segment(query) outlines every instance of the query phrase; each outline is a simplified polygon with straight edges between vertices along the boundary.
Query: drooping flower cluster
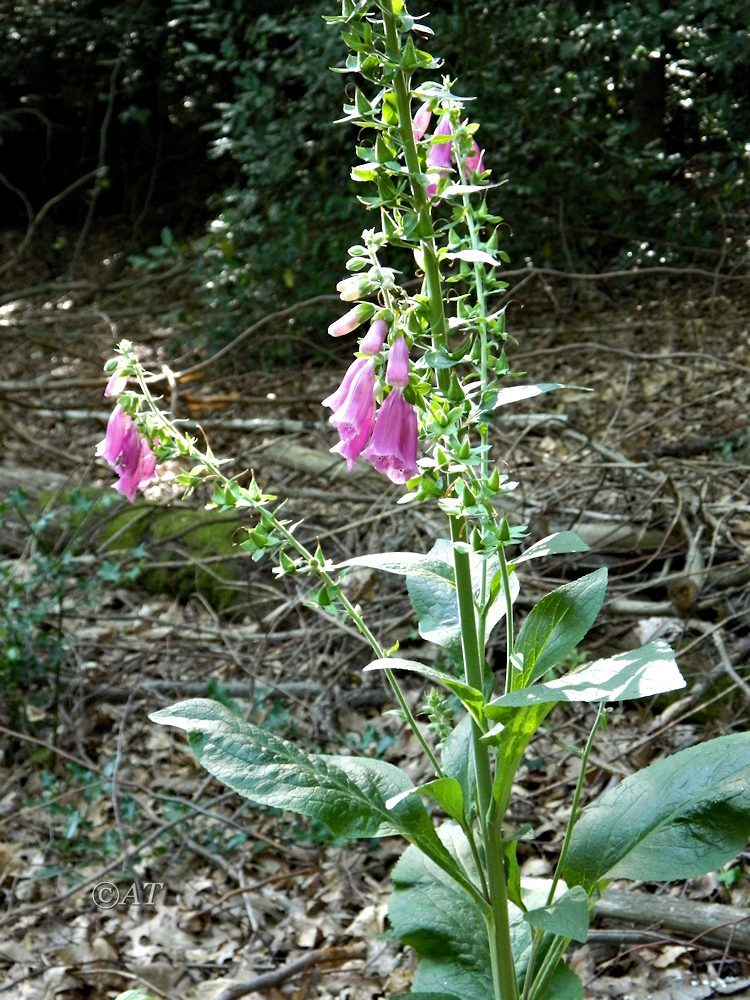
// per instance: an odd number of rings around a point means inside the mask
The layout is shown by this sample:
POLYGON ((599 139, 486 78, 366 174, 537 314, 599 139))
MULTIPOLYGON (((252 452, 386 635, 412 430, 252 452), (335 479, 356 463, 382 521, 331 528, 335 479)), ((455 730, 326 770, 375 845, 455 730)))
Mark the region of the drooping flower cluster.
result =
POLYGON ((97 456, 103 457, 118 476, 118 481, 113 487, 132 503, 139 487, 147 483, 153 478, 157 459, 146 438, 139 433, 132 418, 118 405, 110 416, 107 426, 105 437, 98 445, 96 451, 97 456))
MULTIPOLYGON (((360 355, 349 367, 338 389, 322 402, 332 410, 330 422, 338 430, 340 441, 330 450, 345 457, 350 471, 360 456, 370 462, 376 470, 387 476, 393 483, 402 484, 417 474, 417 416, 414 407, 403 398, 403 390, 409 382, 409 349, 403 337, 399 337, 390 345, 384 381, 392 390, 376 413, 376 373, 375 358, 382 352, 389 329, 384 319, 377 319, 359 344, 360 355)), ((336 336, 340 328, 350 322, 348 314, 328 329, 336 336)))

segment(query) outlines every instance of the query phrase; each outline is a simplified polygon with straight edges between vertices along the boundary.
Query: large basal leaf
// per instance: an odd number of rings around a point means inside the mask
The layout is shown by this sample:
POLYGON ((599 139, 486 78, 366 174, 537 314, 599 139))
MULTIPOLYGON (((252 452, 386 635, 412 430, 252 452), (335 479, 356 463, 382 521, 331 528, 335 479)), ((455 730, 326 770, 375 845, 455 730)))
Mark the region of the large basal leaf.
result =
POLYGON ((569 885, 580 884, 589 893, 599 881, 623 878, 653 881, 665 881, 695 877, 721 867, 745 848, 750 834, 750 733, 738 733, 717 738, 674 754, 625 779, 596 802, 586 808, 574 828, 563 876, 569 885))
POLYGON ((673 651, 666 641, 657 640, 635 650, 591 662, 560 678, 512 692, 493 701, 487 712, 488 716, 495 717, 495 706, 522 707, 553 702, 604 702, 621 701, 652 696, 685 687, 685 681, 678 669, 673 651))
POLYGON ((540 677, 550 669, 561 664, 575 648, 594 623, 601 607, 605 595, 607 579, 607 568, 601 568, 546 595, 538 602, 525 619, 518 636, 515 648, 516 655, 523 658, 523 678, 525 684, 540 677))
POLYGON ((385 802, 412 788, 412 782, 401 770, 385 762, 367 758, 304 754, 292 744, 233 715, 220 703, 206 699, 193 699, 153 713, 149 718, 158 724, 174 726, 188 732, 191 748, 204 768, 226 785, 257 804, 291 811, 322 821, 337 835, 349 837, 378 837, 401 834, 439 863, 455 871, 455 865, 440 841, 421 801, 413 796, 402 797, 390 810, 385 802))
POLYGON ((453 577, 452 566, 444 559, 430 554, 428 555, 410 552, 389 552, 372 554, 355 557, 335 565, 333 569, 343 569, 351 567, 358 567, 369 568, 396 575, 430 579, 438 577, 452 582, 453 577))
POLYGON ((584 986, 579 977, 561 961, 556 968, 553 976, 539 1000, 584 1000, 584 986))
MULTIPOLYGON (((446 994, 468 1000, 491 1000, 494 995, 486 928, 481 909, 449 877, 421 853, 409 847, 395 867, 392 876, 394 888, 389 905, 389 917, 395 936, 415 949, 420 961, 413 983, 414 994, 427 993, 446 994)), ((522 973, 528 962, 532 934, 517 908, 511 907, 512 944, 517 970, 522 973)), ((449 852, 476 878, 476 872, 470 850, 463 833, 455 824, 447 823, 440 828, 440 836, 449 852)))

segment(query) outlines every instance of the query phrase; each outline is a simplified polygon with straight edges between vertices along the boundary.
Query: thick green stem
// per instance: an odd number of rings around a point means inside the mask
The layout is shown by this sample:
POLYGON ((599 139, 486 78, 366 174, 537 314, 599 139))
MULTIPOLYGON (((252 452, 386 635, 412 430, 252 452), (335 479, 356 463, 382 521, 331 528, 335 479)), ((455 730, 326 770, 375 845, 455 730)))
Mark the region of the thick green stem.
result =
MULTIPOLYGON (((493 779, 490 762, 490 750, 481 742, 482 730, 472 719, 472 751, 475 769, 478 815, 485 852, 484 862, 489 893, 490 911, 486 918, 489 948, 491 959, 495 1000, 516 1000, 517 994, 515 967, 511 944, 507 888, 505 875, 502 830, 503 816, 496 813, 491 817, 493 779)), ((479 647, 469 555, 461 546, 466 540, 466 526, 464 520, 453 517, 451 521, 451 535, 453 543, 454 568, 461 632, 465 682, 481 690, 483 673, 483 652, 479 647)))

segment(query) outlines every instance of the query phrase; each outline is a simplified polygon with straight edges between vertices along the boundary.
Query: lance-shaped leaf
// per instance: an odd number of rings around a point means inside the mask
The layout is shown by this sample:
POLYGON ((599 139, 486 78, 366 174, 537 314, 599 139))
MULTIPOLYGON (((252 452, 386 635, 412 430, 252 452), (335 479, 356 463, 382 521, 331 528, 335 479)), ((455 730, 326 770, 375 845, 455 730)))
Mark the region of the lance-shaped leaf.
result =
POLYGON ((575 389, 581 391, 588 391, 584 387, 554 383, 541 383, 532 385, 515 386, 500 390, 497 395, 494 405, 495 409, 510 404, 561 389, 575 389))
POLYGON ((192 699, 153 713, 150 717, 155 723, 174 726, 187 732, 191 748, 199 762, 221 782, 257 804, 291 811, 322 821, 340 836, 357 838, 402 835, 451 872, 453 877, 463 878, 437 836, 431 821, 419 799, 407 795, 390 810, 385 802, 413 786, 407 775, 395 766, 375 759, 307 754, 290 743, 235 716, 219 703, 208 699, 192 699))
POLYGON ((354 557, 335 565, 333 569, 343 569, 351 567, 360 567, 369 568, 397 575, 406 576, 431 580, 435 577, 441 580, 452 583, 453 573, 451 565, 444 559, 432 554, 422 554, 411 552, 402 552, 377 553, 354 557))
POLYGON ((750 732, 723 736, 663 758, 624 780, 587 808, 574 827, 563 875, 568 885, 579 884, 589 893, 600 881, 621 878, 655 881, 665 881, 695 877, 721 867, 745 848, 750 834, 750 732))
POLYGON ((561 531, 550 535, 533 544, 511 562, 516 566, 531 559, 549 556, 584 552, 589 550, 589 546, 573 531, 561 531))
POLYGON ((576 886, 554 899, 552 903, 526 912, 523 917, 533 928, 545 931, 560 937, 569 938, 583 943, 587 941, 590 918, 589 898, 582 886, 576 886))
POLYGON ((455 694, 477 721, 481 721, 482 710, 484 703, 484 699, 480 691, 446 673, 416 661, 393 657, 379 658, 371 662, 364 668, 365 671, 378 670, 404 670, 418 674, 435 683, 439 684, 455 694))
MULTIPOLYGON (((447 993, 465 1000, 489 1000, 494 994, 486 927, 480 907, 456 886, 439 868, 417 851, 409 847, 395 867, 392 876, 394 889, 389 905, 389 917, 395 936, 415 950, 420 960, 413 982, 414 993, 447 993)), ((517 972, 521 975, 528 962, 532 934, 517 908, 510 906, 511 940, 517 972)), ((454 823, 446 822, 440 829, 440 836, 449 852, 477 879, 474 863, 465 835, 454 823)))
POLYGON ((440 777, 421 785, 402 792, 386 803, 389 809, 404 797, 408 795, 423 795, 431 799, 439 805, 447 815, 458 822, 464 822, 464 801, 461 785, 457 779, 450 777, 440 777))
POLYGON ((635 650, 591 662, 560 678, 514 691, 495 700, 487 707, 489 716, 494 718, 494 706, 519 707, 557 702, 607 702, 628 700, 656 695, 684 687, 685 682, 676 664, 674 650, 663 640, 657 640, 635 650))
POLYGON ((564 585, 541 598, 525 619, 518 636, 515 649, 517 655, 523 656, 523 675, 524 683, 538 678, 555 666, 560 665, 575 648, 594 623, 601 607, 606 592, 607 568, 602 568, 579 579, 564 585))

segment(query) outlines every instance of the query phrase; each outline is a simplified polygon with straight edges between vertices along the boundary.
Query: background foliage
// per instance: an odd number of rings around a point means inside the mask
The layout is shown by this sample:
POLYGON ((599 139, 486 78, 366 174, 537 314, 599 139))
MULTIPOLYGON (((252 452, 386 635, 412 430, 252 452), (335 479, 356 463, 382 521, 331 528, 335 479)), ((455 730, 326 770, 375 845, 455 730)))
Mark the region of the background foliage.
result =
MULTIPOLYGON (((349 195, 349 152, 356 136, 333 125, 347 79, 328 72, 341 58, 338 40, 320 18, 335 7, 333 0, 272 3, 268 0, 128 0, 116 4, 79 0, 61 4, 14 0, 0 30, 0 126, 2 130, 0 211, 13 224, 24 220, 21 190, 33 209, 102 161, 109 169, 103 184, 85 185, 51 214, 59 224, 79 224, 95 197, 97 215, 125 218, 134 244, 155 241, 162 226, 195 238, 199 280, 225 317, 328 291, 340 272, 341 253, 362 226, 362 214, 349 195)), ((442 1, 429 5, 446 73, 460 79, 462 92, 477 95, 475 114, 496 180, 508 180, 495 199, 512 230, 507 243, 513 260, 568 268, 689 261, 713 267, 741 254, 748 220, 747 196, 750 120, 747 23, 742 0, 690 0, 673 9, 656 0, 530 4, 442 1)))

